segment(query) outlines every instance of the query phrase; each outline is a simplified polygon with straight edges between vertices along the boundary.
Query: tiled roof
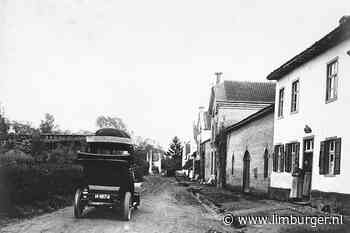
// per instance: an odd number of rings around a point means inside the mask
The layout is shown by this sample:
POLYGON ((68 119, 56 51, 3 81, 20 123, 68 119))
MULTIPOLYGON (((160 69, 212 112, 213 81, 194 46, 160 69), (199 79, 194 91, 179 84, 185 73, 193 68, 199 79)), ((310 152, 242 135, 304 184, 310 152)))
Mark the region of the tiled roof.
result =
POLYGON ((215 86, 215 95, 217 100, 220 101, 246 102, 269 102, 273 103, 275 98, 275 84, 267 82, 258 82, 236 81, 225 81, 215 86))
POLYGON ((300 66, 314 58, 323 53, 329 49, 350 38, 350 16, 345 16, 340 19, 340 25, 321 39, 313 44, 313 45, 294 57, 272 72, 267 76, 267 80, 278 80, 300 66))

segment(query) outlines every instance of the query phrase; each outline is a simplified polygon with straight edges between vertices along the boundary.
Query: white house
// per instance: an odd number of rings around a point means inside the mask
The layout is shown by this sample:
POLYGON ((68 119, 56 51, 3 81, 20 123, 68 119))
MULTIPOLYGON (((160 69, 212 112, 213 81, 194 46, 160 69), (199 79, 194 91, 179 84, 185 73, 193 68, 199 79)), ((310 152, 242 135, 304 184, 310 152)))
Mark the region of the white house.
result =
POLYGON ((273 171, 271 175, 271 195, 277 197, 302 199, 304 201, 309 201, 316 197, 325 196, 331 192, 350 194, 349 180, 350 176, 350 131, 347 124, 349 119, 350 93, 350 17, 343 17, 336 28, 311 46, 285 63, 268 75, 267 80, 276 80, 276 105, 274 120, 274 150, 273 171))

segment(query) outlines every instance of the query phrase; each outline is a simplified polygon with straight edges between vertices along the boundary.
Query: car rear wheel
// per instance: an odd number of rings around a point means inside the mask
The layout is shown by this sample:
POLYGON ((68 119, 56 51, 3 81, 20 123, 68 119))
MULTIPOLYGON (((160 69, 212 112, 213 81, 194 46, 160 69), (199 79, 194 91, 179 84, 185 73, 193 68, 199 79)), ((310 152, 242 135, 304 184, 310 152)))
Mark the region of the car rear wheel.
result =
POLYGON ((130 192, 126 192, 124 198, 122 205, 122 219, 125 221, 129 221, 131 220, 132 208, 132 197, 130 192))
POLYGON ((77 189, 75 194, 74 201, 74 214, 75 218, 81 218, 83 214, 83 211, 84 207, 81 201, 81 196, 82 192, 81 189, 77 189))

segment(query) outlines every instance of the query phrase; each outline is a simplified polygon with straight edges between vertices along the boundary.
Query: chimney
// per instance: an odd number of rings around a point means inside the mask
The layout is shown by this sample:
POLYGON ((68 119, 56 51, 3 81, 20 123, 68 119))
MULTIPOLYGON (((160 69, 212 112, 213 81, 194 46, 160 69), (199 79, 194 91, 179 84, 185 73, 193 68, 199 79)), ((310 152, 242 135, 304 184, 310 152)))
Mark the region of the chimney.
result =
POLYGON ((350 16, 344 16, 340 18, 339 23, 341 25, 346 24, 344 23, 349 23, 350 21, 350 16))
POLYGON ((221 81, 221 77, 223 73, 221 72, 217 72, 213 73, 216 75, 216 85, 220 83, 221 81))

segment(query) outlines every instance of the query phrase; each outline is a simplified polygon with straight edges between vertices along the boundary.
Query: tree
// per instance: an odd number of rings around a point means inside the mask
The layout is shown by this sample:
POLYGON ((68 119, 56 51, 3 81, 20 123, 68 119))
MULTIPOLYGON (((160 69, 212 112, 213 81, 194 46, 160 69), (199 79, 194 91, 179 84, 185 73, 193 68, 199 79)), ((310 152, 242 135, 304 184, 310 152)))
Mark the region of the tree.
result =
POLYGON ((174 160, 175 167, 173 168, 176 170, 181 168, 182 159, 183 147, 178 137, 176 135, 172 140, 172 141, 166 154, 170 159, 174 160))
POLYGON ((45 114, 45 119, 40 121, 42 122, 41 123, 39 127, 41 133, 52 133, 57 130, 58 130, 58 125, 55 125, 55 121, 54 116, 48 113, 45 114))
POLYGON ((9 124, 7 120, 7 118, 6 120, 0 112, 0 138, 5 138, 8 132, 9 128, 9 124))
POLYGON ((13 129, 14 130, 16 134, 22 134, 31 135, 38 131, 37 130, 32 126, 30 122, 23 122, 23 123, 16 121, 12 121, 12 125, 13 129))
POLYGON ((100 128, 113 128, 125 131, 127 132, 128 131, 126 125, 121 118, 117 117, 103 116, 99 116, 96 120, 96 125, 100 128))

